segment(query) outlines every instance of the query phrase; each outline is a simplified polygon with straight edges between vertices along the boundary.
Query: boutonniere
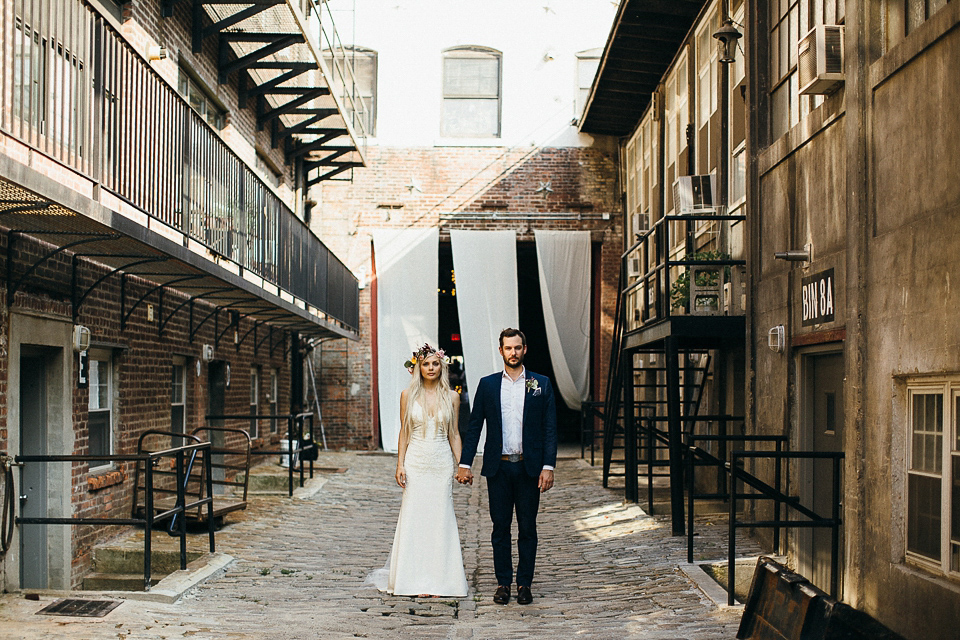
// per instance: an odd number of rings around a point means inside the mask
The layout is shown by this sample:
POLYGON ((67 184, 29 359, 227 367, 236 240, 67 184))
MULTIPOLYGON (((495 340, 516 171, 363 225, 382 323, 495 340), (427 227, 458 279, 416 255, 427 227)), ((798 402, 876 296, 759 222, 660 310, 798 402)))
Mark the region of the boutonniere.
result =
POLYGON ((537 396, 541 394, 542 390, 540 389, 538 381, 534 378, 531 377, 526 379, 525 385, 527 390, 531 392, 533 396, 537 396))

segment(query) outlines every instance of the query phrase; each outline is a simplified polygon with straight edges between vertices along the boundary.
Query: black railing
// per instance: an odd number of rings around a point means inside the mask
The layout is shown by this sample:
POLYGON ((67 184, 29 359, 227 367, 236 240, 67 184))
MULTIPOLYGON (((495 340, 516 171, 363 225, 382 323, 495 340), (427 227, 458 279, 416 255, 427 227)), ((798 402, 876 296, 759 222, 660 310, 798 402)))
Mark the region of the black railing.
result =
POLYGON ((288 496, 292 498, 294 489, 294 470, 296 466, 299 477, 299 487, 303 487, 305 482, 304 459, 309 457, 309 477, 314 478, 314 461, 316 457, 317 446, 313 441, 313 419, 314 415, 311 411, 297 414, 240 414, 206 415, 207 424, 217 421, 231 420, 242 426, 249 425, 251 420, 266 420, 287 421, 287 450, 252 450, 250 455, 269 455, 286 456, 288 460, 288 496))
POLYGON ((125 455, 24 455, 14 457, 17 464, 44 463, 109 462, 124 462, 133 461, 143 465, 145 476, 145 506, 142 517, 118 518, 94 518, 72 517, 66 518, 44 517, 16 517, 16 523, 20 525, 39 524, 108 526, 115 525, 144 526, 144 591, 150 591, 152 572, 152 531, 155 523, 165 520, 172 520, 168 533, 180 537, 180 569, 186 569, 187 563, 185 511, 206 506, 208 513, 209 552, 215 552, 215 535, 212 492, 212 472, 210 464, 210 442, 196 442, 159 451, 125 455), (154 468, 165 458, 173 458, 176 477, 176 500, 174 506, 156 514, 153 503, 154 468), (190 476, 190 471, 199 456, 203 467, 203 476, 207 484, 207 496, 188 503, 186 499, 186 485, 190 476))
POLYGON ((84 175, 116 198, 115 209, 132 205, 220 257, 225 258, 357 331, 360 324, 357 279, 191 106, 116 33, 105 18, 79 0, 17 0, 3 5, 1 130, 84 175))
POLYGON ((581 459, 585 458, 585 451, 589 442, 590 456, 590 462, 591 466, 595 466, 595 446, 597 437, 602 438, 604 432, 602 427, 597 429, 597 422, 603 425, 605 418, 604 410, 605 402, 598 402, 586 401, 581 403, 580 433, 581 459))
POLYGON ((688 215, 665 215, 650 228, 637 236, 638 240, 622 254, 628 279, 621 291, 624 307, 626 332, 679 315, 743 315, 740 305, 739 275, 735 270, 746 265, 745 260, 733 259, 718 252, 697 253, 692 240, 698 223, 746 220, 743 214, 701 213, 688 215), (685 247, 677 247, 671 240, 671 227, 686 227, 684 234, 688 240, 685 247), (726 294, 724 285, 731 285, 726 294))

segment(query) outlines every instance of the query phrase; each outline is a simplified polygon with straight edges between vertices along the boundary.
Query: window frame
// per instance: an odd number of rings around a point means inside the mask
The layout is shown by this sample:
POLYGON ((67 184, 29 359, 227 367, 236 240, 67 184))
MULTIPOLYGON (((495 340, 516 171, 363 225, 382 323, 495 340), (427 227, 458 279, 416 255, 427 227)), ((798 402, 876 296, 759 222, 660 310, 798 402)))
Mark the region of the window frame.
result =
MULTIPOLYGON (((270 389, 268 399, 271 415, 278 415, 279 405, 279 377, 280 379, 279 369, 275 368, 271 368, 270 375, 270 389)), ((279 420, 276 418, 271 418, 271 433, 278 433, 279 420)))
POLYGON ((471 45, 465 45, 450 48, 443 50, 441 56, 441 96, 440 137, 447 138, 497 139, 502 138, 503 120, 503 53, 493 48, 471 45), (446 63, 448 59, 470 59, 472 58, 489 58, 497 60, 497 92, 495 97, 482 94, 448 94, 446 63), (496 132, 492 134, 484 134, 451 132, 448 128, 447 101, 458 101, 475 100, 491 101, 496 100, 496 132))
MULTIPOLYGON (((187 402, 188 398, 187 369, 186 358, 180 357, 175 357, 171 366, 171 432, 186 434, 188 421, 188 406, 187 402), (174 407, 182 407, 182 430, 178 430, 177 426, 174 422, 174 407), (177 401, 176 388, 178 384, 176 374, 177 369, 182 370, 182 376, 179 382, 181 389, 180 402, 177 401)), ((172 439, 173 446, 179 446, 185 443, 183 438, 180 442, 176 442, 176 435, 172 439)))
POLYGON ((952 532, 952 520, 960 515, 953 513, 952 474, 954 460, 960 466, 960 378, 938 378, 930 380, 916 380, 907 383, 905 418, 906 439, 903 470, 905 474, 903 488, 904 507, 903 518, 903 551, 906 562, 955 580, 960 579, 960 531, 952 532), (940 521, 939 558, 934 558, 921 552, 910 549, 911 531, 911 501, 910 482, 912 477, 939 478, 940 506, 940 521), (914 411, 914 396, 933 394, 942 397, 941 415, 942 425, 940 450, 935 454, 940 463, 939 473, 923 469, 914 469, 914 427, 916 419, 914 411))
POLYGON ((324 60, 329 64, 331 73, 334 74, 334 83, 338 80, 336 76, 340 75, 340 82, 346 82, 345 74, 336 68, 336 60, 353 57, 353 69, 352 73, 355 85, 358 89, 355 95, 361 99, 366 110, 366 119, 364 123, 364 134, 369 137, 376 137, 378 84, 379 68, 378 51, 366 47, 349 45, 333 49, 325 49, 322 53, 324 60), (372 60, 372 74, 368 97, 365 92, 360 91, 359 77, 357 73, 357 61, 360 57, 372 60))
POLYGON ((582 118, 585 107, 602 58, 603 48, 594 48, 581 51, 575 54, 576 62, 576 91, 574 103, 575 107, 575 112, 574 116, 578 121, 582 118), (581 64, 589 61, 591 62, 596 61, 596 66, 588 84, 583 84, 584 79, 581 72, 581 64))
MULTIPOLYGON (((115 377, 113 355, 109 350, 91 349, 88 352, 88 376, 87 425, 88 450, 91 455, 112 455, 114 451, 114 422, 116 417, 114 411, 115 377), (106 431, 102 439, 106 446, 106 452, 95 452, 92 447, 92 422, 91 417, 95 414, 106 414, 106 431), (93 379, 93 372, 96 368, 98 382, 102 375, 100 363, 106 363, 106 399, 108 406, 104 407, 90 408, 94 397, 99 400, 99 394, 93 379)), ((112 469, 114 465, 112 461, 90 461, 87 468, 91 471, 102 471, 112 469)))
POLYGON ((181 63, 178 68, 177 90, 179 94, 194 112, 215 131, 222 132, 227 128, 229 111, 205 84, 199 78, 194 71, 181 63), (219 117, 212 122, 206 113, 201 113, 194 105, 190 96, 190 87, 195 89, 204 99, 204 103, 208 110, 211 106, 219 117), (184 91, 184 82, 186 82, 186 91, 184 91))
MULTIPOLYGON (((251 416, 259 416, 260 396, 260 367, 255 365, 250 367, 250 412, 251 416)), ((259 438, 259 420, 254 417, 250 418, 250 429, 249 436, 253 439, 259 438)))

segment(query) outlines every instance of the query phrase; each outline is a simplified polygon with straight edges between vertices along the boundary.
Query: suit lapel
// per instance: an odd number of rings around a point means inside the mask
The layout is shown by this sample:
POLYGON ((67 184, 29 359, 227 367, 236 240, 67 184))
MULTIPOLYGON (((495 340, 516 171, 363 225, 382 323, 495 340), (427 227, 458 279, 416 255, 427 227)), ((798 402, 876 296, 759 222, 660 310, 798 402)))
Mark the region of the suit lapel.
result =
MULTIPOLYGON (((523 395, 524 401, 522 417, 522 428, 525 428, 527 422, 527 418, 529 406, 528 390, 525 381, 524 386, 524 393, 523 395)), ((527 370, 526 375, 528 379, 532 378, 532 374, 527 370)))

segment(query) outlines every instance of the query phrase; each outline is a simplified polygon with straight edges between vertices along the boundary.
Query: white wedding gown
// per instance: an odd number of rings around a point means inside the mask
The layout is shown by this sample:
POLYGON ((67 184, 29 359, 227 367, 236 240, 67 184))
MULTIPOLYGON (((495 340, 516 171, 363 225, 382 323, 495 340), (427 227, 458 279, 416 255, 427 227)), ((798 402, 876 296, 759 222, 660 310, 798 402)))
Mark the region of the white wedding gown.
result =
POLYGON ((455 597, 466 597, 467 586, 453 501, 453 479, 456 465, 447 436, 448 425, 438 425, 435 417, 426 415, 418 402, 411 407, 412 431, 404 459, 406 482, 392 550, 386 567, 373 573, 368 580, 381 590, 397 595, 416 595, 425 594, 455 597))

